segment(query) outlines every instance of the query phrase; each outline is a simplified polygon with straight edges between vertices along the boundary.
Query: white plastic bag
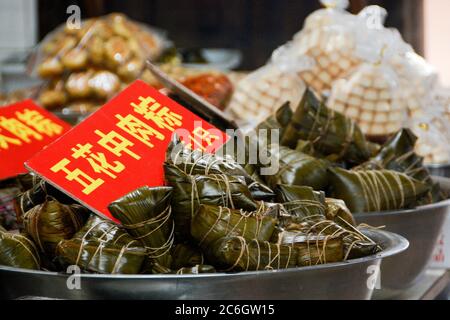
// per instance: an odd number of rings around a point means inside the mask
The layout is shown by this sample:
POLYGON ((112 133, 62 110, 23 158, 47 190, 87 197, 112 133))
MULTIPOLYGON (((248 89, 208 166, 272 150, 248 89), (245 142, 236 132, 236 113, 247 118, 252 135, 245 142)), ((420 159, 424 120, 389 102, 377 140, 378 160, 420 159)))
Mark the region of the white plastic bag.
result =
POLYGON ((448 125, 450 118, 450 91, 437 87, 433 91, 428 94, 425 100, 424 107, 416 110, 411 114, 407 124, 418 137, 418 141, 416 145, 416 152, 425 158, 425 163, 432 164, 446 164, 450 163, 450 129, 448 125))
POLYGON ((293 57, 306 56, 314 62, 310 68, 298 71, 299 76, 304 80, 306 84, 322 96, 327 96, 334 81, 347 75, 348 71, 357 66, 360 62, 359 58, 355 55, 356 43, 356 39, 354 33, 358 22, 357 17, 345 11, 349 1, 326 1, 322 0, 321 2, 327 7, 313 13, 306 19, 304 27, 301 31, 294 36, 290 51, 285 53, 293 57))
POLYGON ((274 112, 286 102, 290 102, 292 108, 296 108, 300 101, 306 88, 304 82, 294 73, 282 71, 282 69, 273 62, 264 66, 250 74, 238 82, 236 86, 230 102, 227 109, 227 113, 241 126, 254 126, 256 125, 274 112))

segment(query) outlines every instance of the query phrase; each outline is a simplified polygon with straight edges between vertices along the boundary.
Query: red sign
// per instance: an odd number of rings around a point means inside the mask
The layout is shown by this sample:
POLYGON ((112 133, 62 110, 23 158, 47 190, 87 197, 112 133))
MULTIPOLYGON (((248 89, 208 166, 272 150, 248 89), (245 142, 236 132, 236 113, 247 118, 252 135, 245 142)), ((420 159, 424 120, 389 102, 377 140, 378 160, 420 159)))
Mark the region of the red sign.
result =
POLYGON ((39 107, 30 100, 26 100, 6 107, 0 107, 0 180, 12 177, 25 172, 24 162, 51 142, 59 137, 71 128, 70 125, 64 122, 44 109, 39 107))
POLYGON ((113 201, 142 186, 159 186, 164 184, 163 164, 167 147, 174 133, 178 134, 186 144, 193 148, 200 148, 207 151, 214 151, 228 139, 227 135, 158 91, 141 81, 136 81, 122 92, 60 139, 36 155, 26 163, 27 167, 41 176, 49 182, 67 193, 95 212, 114 220, 106 207, 113 201))

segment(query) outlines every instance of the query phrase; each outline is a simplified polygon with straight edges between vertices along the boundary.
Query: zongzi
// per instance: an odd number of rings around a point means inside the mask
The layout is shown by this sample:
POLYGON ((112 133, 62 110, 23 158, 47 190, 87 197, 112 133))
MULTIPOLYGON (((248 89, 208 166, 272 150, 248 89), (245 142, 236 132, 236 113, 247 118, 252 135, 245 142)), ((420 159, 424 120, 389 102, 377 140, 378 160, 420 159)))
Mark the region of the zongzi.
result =
POLYGON ((270 188, 274 189, 279 184, 303 186, 309 186, 316 190, 322 190, 328 185, 328 174, 327 170, 328 166, 327 162, 310 156, 306 154, 285 147, 272 145, 269 152, 274 162, 279 163, 279 169, 275 174, 262 176, 270 188))
POLYGON ((425 200, 429 203, 441 201, 443 198, 439 185, 434 183, 427 168, 424 165, 423 157, 418 156, 415 152, 415 146, 417 138, 411 130, 404 128, 394 135, 383 145, 378 153, 368 161, 357 167, 353 170, 383 170, 381 169, 391 170, 403 173, 413 178, 422 182, 427 185, 432 186, 429 194, 425 200))
POLYGON ((89 211, 80 205, 64 205, 52 198, 48 197, 43 204, 38 205, 25 213, 23 217, 24 230, 35 242, 42 253, 46 253, 50 257, 54 256, 57 244, 62 240, 71 239, 74 234, 82 228, 89 215, 89 211))
POLYGON ((295 148, 299 140, 303 140, 310 141, 313 145, 315 151, 325 156, 330 160, 337 162, 343 159, 350 163, 359 164, 367 160, 371 154, 366 139, 358 126, 353 121, 339 113, 327 108, 323 102, 320 102, 312 91, 307 90, 304 95, 287 128, 281 140, 281 144, 291 148, 295 148))
POLYGON ((276 189, 277 201, 282 204, 289 214, 289 215, 299 217, 314 217, 325 218, 326 210, 325 195, 323 192, 315 191, 310 187, 300 186, 278 185, 276 189))
POLYGON ((356 222, 352 214, 348 208, 343 200, 330 198, 326 198, 326 215, 327 219, 333 221, 342 226, 346 228, 349 225, 356 226, 356 222))
POLYGON ((263 212, 246 212, 242 210, 234 210, 222 207, 206 205, 201 205, 192 219, 191 226, 191 234, 201 247, 205 247, 222 237, 241 236, 248 240, 256 239, 260 241, 267 241, 271 238, 278 220, 269 216, 264 216, 263 212))
POLYGON ((84 271, 107 274, 137 274, 141 271, 143 264, 146 259, 148 254, 142 243, 134 239, 123 230, 113 223, 95 216, 92 216, 81 230, 76 233, 72 239, 61 241, 57 246, 56 253, 60 262, 65 265, 78 265, 84 271))
POLYGON ((12 267, 37 270, 40 269, 40 259, 37 248, 29 238, 23 235, 19 234, 10 233, 0 229, 0 265, 12 267))
POLYGON ((54 187, 50 185, 43 180, 35 179, 36 184, 30 189, 18 195, 15 199, 15 209, 17 217, 18 222, 21 223, 24 214, 31 209, 36 206, 43 203, 46 199, 48 195, 49 196, 55 199, 59 202, 63 204, 72 204, 76 202, 74 200, 64 193, 58 190, 54 187))
POLYGON ((420 199, 429 192, 429 187, 423 183, 403 173, 389 170, 369 170, 351 171, 339 168, 330 169, 331 194, 335 198, 344 200, 351 212, 355 213, 379 211, 394 210, 414 207, 420 199))
POLYGON ((271 243, 267 241, 262 241, 254 240, 248 241, 242 237, 237 236, 235 237, 226 237, 219 239, 208 248, 208 260, 226 271, 246 271, 267 270, 292 268, 297 266, 298 254, 296 250, 291 246, 287 246, 271 243))
POLYGON ((134 239, 141 240, 145 246, 149 254, 149 258, 156 261, 161 265, 167 267, 171 267, 171 256, 169 251, 172 247, 174 239, 174 224, 172 219, 170 202, 172 194, 172 187, 157 187, 153 188, 147 187, 142 187, 113 202, 108 207, 114 217, 118 219, 134 239))
POLYGON ((237 162, 229 155, 225 154, 222 157, 216 154, 204 153, 199 150, 192 150, 186 147, 176 136, 169 145, 166 152, 166 157, 165 166, 172 166, 188 175, 208 175, 213 174, 243 177, 249 189, 252 196, 255 200, 266 200, 273 197, 273 191, 259 181, 257 181, 237 162))
POLYGON ((252 211, 256 210, 257 206, 251 195, 243 177, 229 176, 224 174, 194 175, 188 175, 172 165, 167 164, 164 166, 165 172, 165 178, 169 185, 173 187, 172 207, 175 224, 175 231, 177 239, 181 240, 189 236, 190 231, 191 219, 200 204, 205 204, 228 207, 235 209, 242 209, 248 211, 252 211))
POLYGON ((272 144, 279 144, 281 141, 272 141, 270 133, 271 130, 279 130, 279 137, 282 137, 286 128, 288 125, 293 115, 293 112, 290 106, 289 102, 284 103, 275 113, 262 122, 256 127, 256 131, 260 134, 261 130, 266 130, 266 135, 258 136, 259 143, 263 146, 268 146, 272 144))
POLYGON ((205 261, 203 253, 199 248, 193 246, 188 244, 180 243, 173 247, 172 252, 172 262, 171 269, 178 270, 184 267, 190 268, 199 265, 203 265, 205 261))
POLYGON ((279 241, 280 245, 293 246, 298 253, 298 266, 308 266, 329 263, 344 261, 344 247, 342 239, 338 237, 326 236, 321 236, 306 234, 302 232, 284 231, 279 235, 279 241))
POLYGON ((278 200, 283 203, 282 211, 280 209, 278 218, 280 222, 278 230, 278 240, 282 231, 300 232, 309 236, 325 236, 342 239, 345 253, 345 259, 366 256, 378 252, 379 248, 375 242, 365 236, 353 225, 345 220, 340 218, 335 219, 339 221, 328 220, 327 215, 329 210, 328 205, 331 201, 326 199, 324 193, 315 191, 308 187, 288 186, 278 186, 278 200))
POLYGON ((30 173, 19 174, 16 178, 17 184, 21 190, 23 192, 24 192, 32 188, 41 181, 41 178, 37 175, 33 173, 29 172, 30 173))

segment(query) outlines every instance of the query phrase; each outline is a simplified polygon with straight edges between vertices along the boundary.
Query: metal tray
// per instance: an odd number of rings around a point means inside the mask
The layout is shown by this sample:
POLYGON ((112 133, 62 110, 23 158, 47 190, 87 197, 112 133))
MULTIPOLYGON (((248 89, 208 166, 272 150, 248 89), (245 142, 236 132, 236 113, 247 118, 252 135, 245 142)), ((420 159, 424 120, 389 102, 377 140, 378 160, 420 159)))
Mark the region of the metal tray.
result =
MULTIPOLYGON (((381 285, 384 290, 402 289, 409 288, 419 281, 425 270, 431 258, 450 206, 450 200, 446 200, 434 204, 423 206, 410 210, 406 210, 366 213, 354 215, 357 223, 364 223, 374 227, 384 226, 384 230, 399 234, 407 238, 410 243, 408 250, 394 257, 383 260, 381 268, 381 285)), ((450 178, 433 177, 434 180, 440 183, 441 187, 448 192, 450 191, 450 178)))
POLYGON ((438 176, 443 177, 450 178, 450 164, 427 164, 426 166, 427 168, 433 176, 438 176))
POLYGON ((302 299, 370 299, 373 291, 371 279, 383 259, 397 254, 405 250, 408 246, 408 241, 400 236, 386 231, 364 230, 365 233, 379 243, 383 249, 379 254, 346 262, 283 270, 238 273, 234 274, 172 275, 98 275, 84 274, 80 276, 80 283, 81 289, 68 289, 67 282, 68 278, 67 274, 27 270, 0 266, 0 298, 13 299, 21 299, 31 297, 65 299, 222 299, 289 299, 293 300, 302 299))

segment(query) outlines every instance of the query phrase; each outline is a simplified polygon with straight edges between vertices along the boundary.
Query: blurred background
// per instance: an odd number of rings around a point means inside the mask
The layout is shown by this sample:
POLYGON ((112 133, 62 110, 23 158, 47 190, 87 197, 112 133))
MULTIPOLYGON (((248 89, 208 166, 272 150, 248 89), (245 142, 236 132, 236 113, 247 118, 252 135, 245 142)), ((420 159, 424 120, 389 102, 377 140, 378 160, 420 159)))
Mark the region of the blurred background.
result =
MULTIPOLYGON (((251 70, 263 65, 277 46, 291 39, 292 35, 299 31, 307 15, 320 7, 318 0, 212 0, 131 0, 127 1, 115 0, 0 0, 0 55, 4 56, 13 51, 31 47, 57 26, 67 20, 66 10, 69 5, 76 4, 81 8, 82 19, 114 12, 123 12, 131 18, 167 30, 170 38, 180 47, 224 47, 240 49, 244 54, 240 69, 251 70)), ((439 19, 450 10, 450 1, 446 0, 351 0, 350 10, 354 13, 359 12, 365 5, 376 4, 385 7, 389 13, 386 25, 398 28, 407 42, 411 43, 419 54, 424 54, 445 73, 445 69, 450 70, 446 64, 445 53, 449 50, 450 43, 446 40, 445 23, 450 23, 447 19, 439 19)), ((449 75, 443 74, 445 81, 449 81, 449 75)))
MULTIPOLYGON (((93 0, 77 1, 39 0, 37 4, 39 20, 38 29, 39 38, 44 36, 58 25, 67 19, 66 9, 69 4, 79 4, 83 18, 102 15, 113 12, 123 12, 131 18, 167 30, 170 38, 181 47, 226 47, 239 49, 244 53, 241 68, 247 70, 252 70, 264 64, 274 49, 291 39, 293 35, 300 30, 307 15, 321 6, 318 0, 211 0, 132 0, 128 1, 114 0, 93 0)), ((386 8, 389 13, 387 25, 397 27, 409 43, 413 44, 419 53, 423 53, 423 2, 436 2, 427 0, 386 0, 378 1, 352 0, 350 9, 353 13, 358 12, 368 4, 377 4, 386 8)))

